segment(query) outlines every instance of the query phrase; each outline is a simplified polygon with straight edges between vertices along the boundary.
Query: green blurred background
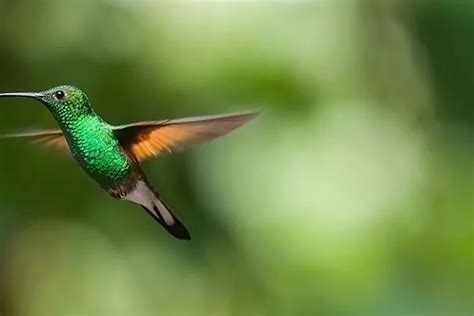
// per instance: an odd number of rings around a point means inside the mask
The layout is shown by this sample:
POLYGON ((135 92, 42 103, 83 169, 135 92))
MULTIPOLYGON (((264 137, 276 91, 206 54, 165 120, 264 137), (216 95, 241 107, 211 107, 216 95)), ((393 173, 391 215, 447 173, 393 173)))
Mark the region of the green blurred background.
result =
MULTIPOLYGON (((285 315, 474 315, 474 274, 473 163, 474 143, 474 1, 362 1, 157 1, 110 0, 94 1, 0 0, 0 91, 40 91, 59 84, 75 84, 87 92, 96 110, 113 124, 261 108, 258 119, 226 137, 195 149, 144 163, 151 180, 189 228, 194 238, 189 243, 173 239, 138 207, 108 198, 67 155, 13 141, 0 142, 0 311, 4 315, 285 315)), ((48 111, 31 100, 4 100, 0 107, 0 132, 56 126, 48 111)))

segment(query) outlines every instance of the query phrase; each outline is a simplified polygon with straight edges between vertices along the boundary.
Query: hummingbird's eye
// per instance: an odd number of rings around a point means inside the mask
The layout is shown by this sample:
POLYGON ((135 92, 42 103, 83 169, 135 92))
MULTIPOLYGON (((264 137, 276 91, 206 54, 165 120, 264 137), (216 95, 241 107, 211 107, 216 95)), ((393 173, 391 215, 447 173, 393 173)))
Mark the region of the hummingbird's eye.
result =
POLYGON ((63 90, 59 90, 54 93, 54 97, 58 100, 62 100, 64 99, 66 94, 65 93, 63 90))

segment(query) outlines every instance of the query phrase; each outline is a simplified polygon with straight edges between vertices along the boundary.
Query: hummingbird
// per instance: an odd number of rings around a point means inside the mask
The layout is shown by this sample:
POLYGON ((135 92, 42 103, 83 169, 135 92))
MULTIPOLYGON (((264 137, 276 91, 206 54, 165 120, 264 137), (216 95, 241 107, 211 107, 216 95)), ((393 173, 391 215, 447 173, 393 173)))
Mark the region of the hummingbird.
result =
POLYGON ((23 138, 32 142, 70 152, 83 170, 104 190, 113 198, 129 201, 141 207, 170 233, 178 239, 190 240, 190 234, 183 224, 166 204, 147 178, 140 165, 142 161, 158 156, 166 152, 172 152, 205 142, 228 133, 254 118, 259 113, 254 111, 206 116, 140 122, 116 126, 109 124, 93 110, 87 95, 78 88, 68 85, 63 85, 41 92, 0 93, 0 98, 14 97, 34 99, 45 105, 57 122, 59 129, 54 129, 5 135, 3 137, 23 138))

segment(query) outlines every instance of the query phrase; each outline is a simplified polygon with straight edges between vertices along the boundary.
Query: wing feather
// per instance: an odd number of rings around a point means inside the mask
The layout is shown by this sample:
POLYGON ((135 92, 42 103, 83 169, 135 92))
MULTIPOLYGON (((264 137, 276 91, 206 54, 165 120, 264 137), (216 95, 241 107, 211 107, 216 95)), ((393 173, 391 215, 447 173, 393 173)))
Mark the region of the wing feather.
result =
POLYGON ((122 146, 138 161, 142 161, 159 155, 165 152, 170 152, 187 148, 191 146, 200 144, 220 136, 222 136, 239 127, 258 115, 258 112, 253 111, 220 115, 195 117, 171 120, 141 122, 133 124, 118 126, 115 128, 115 132, 122 146))
POLYGON ((0 138, 17 138, 24 139, 34 144, 39 144, 47 147, 59 149, 64 150, 68 150, 68 145, 63 133, 60 129, 52 129, 50 130, 43 130, 28 132, 19 133, 2 135, 0 138))

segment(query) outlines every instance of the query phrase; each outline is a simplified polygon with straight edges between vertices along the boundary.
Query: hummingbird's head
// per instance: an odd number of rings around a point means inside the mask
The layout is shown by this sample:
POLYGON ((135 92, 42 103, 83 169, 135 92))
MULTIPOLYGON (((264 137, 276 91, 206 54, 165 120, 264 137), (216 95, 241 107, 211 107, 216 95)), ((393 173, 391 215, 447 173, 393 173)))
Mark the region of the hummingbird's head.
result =
POLYGON ((90 113, 92 110, 90 106, 90 103, 85 93, 78 88, 67 85, 63 85, 61 86, 55 87, 45 91, 36 93, 0 93, 0 97, 22 97, 31 98, 41 102, 51 111, 53 115, 61 117, 74 115, 78 115, 90 113))
POLYGON ((40 93, 42 97, 36 98, 41 102, 47 106, 49 110, 55 114, 59 112, 67 112, 80 114, 81 113, 87 113, 91 111, 90 103, 86 95, 83 91, 78 88, 68 85, 64 85, 55 87, 40 93))

